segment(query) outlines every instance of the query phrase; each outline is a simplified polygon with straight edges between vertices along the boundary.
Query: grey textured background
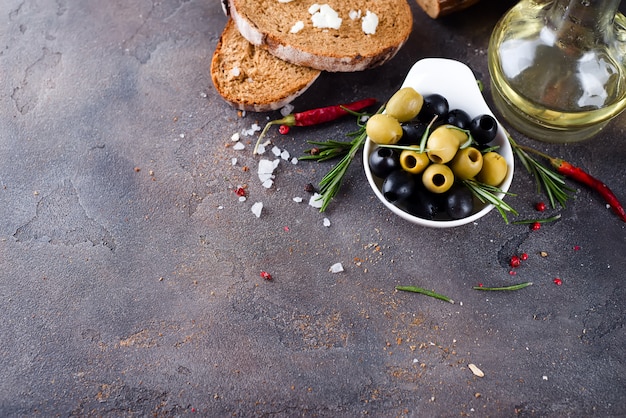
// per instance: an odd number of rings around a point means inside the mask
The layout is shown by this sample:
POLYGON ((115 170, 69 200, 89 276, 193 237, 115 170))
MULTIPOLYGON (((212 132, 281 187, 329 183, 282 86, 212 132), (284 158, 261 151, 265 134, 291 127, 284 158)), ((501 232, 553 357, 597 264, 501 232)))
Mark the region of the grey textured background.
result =
MULTIPOLYGON (((0 16, 0 352, 0 415, 5 416, 433 416, 626 416, 625 296, 626 244, 625 224, 617 219, 595 194, 581 187, 558 221, 532 233, 527 226, 505 225, 496 211, 474 224, 451 230, 424 229, 395 218, 377 201, 366 183, 360 160, 353 164, 339 196, 324 215, 306 204, 305 184, 318 182, 331 165, 306 162, 279 165, 274 188, 265 190, 256 177, 257 157, 251 156, 253 137, 244 137, 245 151, 232 150, 230 136, 279 113, 240 116, 215 93, 209 74, 210 59, 226 19, 217 0, 109 1, 3 0, 0 16), (458 301, 453 305, 419 295, 394 292, 394 286, 411 284, 434 289, 458 301), (470 290, 475 284, 500 285, 532 280, 535 285, 520 292, 487 294, 470 290), (523 251, 530 255, 514 276, 509 275, 508 258, 523 251), (258 200, 266 205, 258 220, 249 209, 258 200), (246 184, 249 199, 240 203, 234 191, 246 184), (332 275, 327 269, 340 261, 346 271, 332 275), (476 378, 467 367, 472 362, 486 374, 476 378), (275 280, 263 281, 259 272, 269 271, 275 280)), ((298 110, 374 96, 383 101, 398 88, 412 63, 423 57, 442 56, 465 61, 488 86, 486 47, 492 26, 513 2, 484 0, 475 7, 445 19, 432 21, 413 3, 415 32, 396 58, 380 68, 357 74, 323 74, 312 89, 293 103, 298 110)), ((573 145, 529 144, 578 164, 606 182, 626 201, 625 117, 619 117, 596 139, 573 145)), ((270 135, 276 145, 298 157, 306 147, 306 139, 341 139, 355 127, 349 118, 333 125, 293 130, 289 136, 270 135)), ((536 217, 534 182, 518 165, 509 201, 526 217, 536 217)))

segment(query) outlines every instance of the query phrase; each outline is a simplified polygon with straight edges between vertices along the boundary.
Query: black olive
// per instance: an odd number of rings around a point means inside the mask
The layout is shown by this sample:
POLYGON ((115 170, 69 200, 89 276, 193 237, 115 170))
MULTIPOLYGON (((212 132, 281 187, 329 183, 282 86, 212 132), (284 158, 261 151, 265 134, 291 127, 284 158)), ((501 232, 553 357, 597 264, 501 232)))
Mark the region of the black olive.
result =
POLYGON ((435 218, 442 208, 441 195, 430 192, 423 187, 419 187, 405 204, 405 210, 409 213, 418 217, 431 220, 435 218))
POLYGON ((428 124, 416 122, 412 122, 410 123, 406 123, 402 125, 403 135, 401 139, 397 144, 412 144, 410 145, 419 144, 421 141, 422 137, 426 130, 428 124))
POLYGON ((437 94, 431 94, 423 97, 424 99, 423 105, 421 110, 418 115, 418 119, 429 124, 436 115, 438 120, 445 120, 449 111, 449 105, 447 100, 444 96, 437 94))
POLYGON ((401 169, 392 172, 386 177, 382 185, 382 193, 387 200, 392 203, 402 203, 415 193, 417 186, 417 181, 413 175, 401 169))
POLYGON ((448 112, 446 118, 445 123, 455 126, 461 129, 469 129, 471 121, 472 120, 468 113, 463 110, 459 109, 453 109, 448 112))
POLYGON ((399 152, 395 149, 384 147, 378 147, 369 155, 369 164, 372 174, 380 178, 386 178, 391 172, 400 168, 401 166, 399 160, 399 152))
POLYGON ((445 204, 445 210, 452 219, 461 219, 470 215, 473 211, 473 193, 465 186, 456 184, 446 193, 445 204))
POLYGON ((484 114, 476 117, 471 121, 469 129, 472 136, 476 142, 480 145, 485 145, 492 141, 495 137, 498 130, 498 126, 495 118, 488 114, 484 114))

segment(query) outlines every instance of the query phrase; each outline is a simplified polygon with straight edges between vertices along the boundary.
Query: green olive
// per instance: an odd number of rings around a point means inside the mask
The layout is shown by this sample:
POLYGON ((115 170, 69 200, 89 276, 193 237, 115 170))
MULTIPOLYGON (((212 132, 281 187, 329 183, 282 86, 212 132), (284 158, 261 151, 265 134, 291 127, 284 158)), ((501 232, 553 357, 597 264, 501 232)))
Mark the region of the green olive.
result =
POLYGON ((403 134, 402 128, 398 120, 395 118, 386 114, 375 114, 369 118, 366 124, 366 133, 372 141, 378 144, 395 144, 400 140, 403 134))
POLYGON ((396 92, 389 100, 386 105, 385 112, 389 115, 394 117, 401 122, 406 122, 415 118, 421 110, 424 101, 421 94, 411 87, 404 87, 396 92))
POLYGON ((413 174, 419 174, 431 163, 426 153, 420 153, 418 150, 419 146, 415 146, 416 150, 403 150, 400 155, 400 164, 403 169, 413 174))
POLYGON ((460 180, 466 180, 474 177, 481 171, 483 163, 483 157, 481 152, 477 149, 469 146, 468 148, 462 149, 457 152, 455 156, 449 164, 456 178, 460 180))
POLYGON ((444 164, 452 160, 457 152, 462 141, 463 135, 467 140, 467 134, 460 130, 447 125, 443 125, 435 129, 430 135, 427 141, 426 146, 430 160, 435 163, 444 164))
POLYGON ((492 186, 496 186, 500 185, 506 176, 508 169, 508 165, 504 157, 495 152, 489 152, 483 155, 483 165, 481 170, 476 177, 478 181, 492 186))
POLYGON ((454 175, 451 169, 447 165, 434 163, 428 166, 424 171, 422 175, 422 181, 426 189, 434 193, 443 193, 450 189, 454 182, 454 175))

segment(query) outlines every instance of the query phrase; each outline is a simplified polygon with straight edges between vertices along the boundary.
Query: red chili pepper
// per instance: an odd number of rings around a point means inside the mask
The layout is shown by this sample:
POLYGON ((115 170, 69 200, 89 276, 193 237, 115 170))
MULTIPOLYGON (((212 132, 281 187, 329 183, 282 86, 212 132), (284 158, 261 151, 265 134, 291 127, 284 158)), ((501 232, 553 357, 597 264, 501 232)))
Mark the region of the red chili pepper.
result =
POLYGON ((617 197, 608 186, 598 179, 592 176, 579 167, 573 165, 568 162, 561 159, 551 158, 550 161, 553 167, 561 174, 589 187, 600 194, 606 202, 620 218, 622 220, 626 223, 626 212, 617 197))
POLYGON ((257 143, 254 149, 254 154, 256 154, 258 146, 268 130, 273 125, 283 125, 288 127, 295 126, 312 126, 335 120, 348 114, 348 111, 358 112, 376 103, 376 99, 370 98, 365 99, 346 104, 335 105, 313 109, 297 113, 290 114, 280 119, 268 122, 259 136, 257 143))

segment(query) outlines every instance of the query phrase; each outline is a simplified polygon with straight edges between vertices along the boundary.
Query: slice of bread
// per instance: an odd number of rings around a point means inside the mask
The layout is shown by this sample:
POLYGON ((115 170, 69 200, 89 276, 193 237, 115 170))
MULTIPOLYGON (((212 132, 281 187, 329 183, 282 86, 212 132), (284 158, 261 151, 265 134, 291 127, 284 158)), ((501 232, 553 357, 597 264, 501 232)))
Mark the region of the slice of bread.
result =
POLYGON ((383 64, 393 57, 405 43, 411 33, 413 22, 412 12, 406 0, 324 0, 320 5, 329 7, 337 13, 342 22, 337 29, 314 26, 312 16, 316 9, 309 10, 316 1, 294 0, 229 0, 230 13, 240 32, 253 45, 265 45, 269 52, 283 60, 299 65, 331 72, 361 71, 383 64), (363 28, 365 15, 377 17, 378 21, 373 34, 366 34, 363 28), (301 30, 295 31, 296 24, 301 26, 301 30))
POLYGON ((292 64, 277 58, 261 47, 252 45, 240 34, 232 20, 229 19, 223 31, 212 58, 211 67, 211 75, 214 85, 221 96, 233 106, 241 110, 263 112, 279 109, 293 100, 305 91, 320 75, 321 71, 292 64))

